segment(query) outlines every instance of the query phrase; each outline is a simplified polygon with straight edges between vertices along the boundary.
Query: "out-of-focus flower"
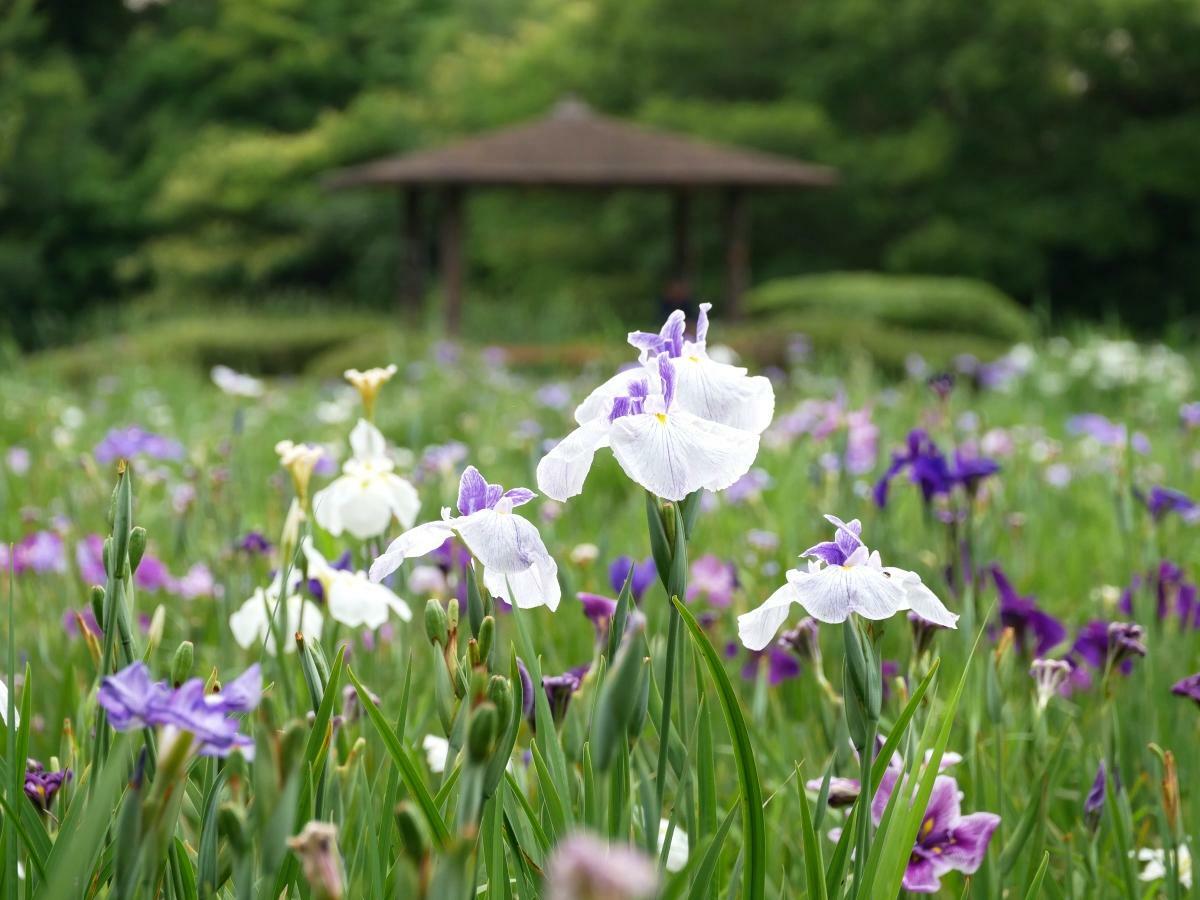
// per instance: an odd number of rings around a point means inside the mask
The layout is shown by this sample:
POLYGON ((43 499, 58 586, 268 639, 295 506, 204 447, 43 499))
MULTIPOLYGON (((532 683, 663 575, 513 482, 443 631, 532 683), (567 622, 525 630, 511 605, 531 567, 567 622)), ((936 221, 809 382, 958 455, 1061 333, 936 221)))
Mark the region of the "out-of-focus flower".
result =
POLYGON ((588 834, 577 833, 559 842, 546 864, 546 900, 644 900, 654 895, 658 887, 658 874, 653 861, 639 850, 627 844, 610 844, 588 834))
POLYGON ((1028 642, 1032 639, 1034 643, 1033 651, 1034 657, 1042 657, 1066 638, 1067 634, 1066 628, 1059 620, 1038 608, 1034 596, 1022 596, 1018 594, 999 565, 992 565, 991 573, 999 595, 999 616, 1002 627, 1012 629, 1018 650, 1023 654, 1028 651, 1028 642))
POLYGON ((1065 463, 1054 463, 1046 467, 1044 474, 1045 480, 1050 486, 1060 489, 1067 487, 1070 483, 1073 477, 1073 473, 1071 467, 1065 463))
POLYGON ((34 806, 42 812, 48 811, 57 792, 74 778, 71 770, 47 771, 41 763, 31 759, 27 764, 24 780, 24 792, 34 806))
POLYGON ((1114 422, 1101 414, 1093 413, 1084 413, 1072 417, 1066 422, 1067 433, 1077 436, 1088 437, 1101 446, 1123 449, 1127 443, 1137 452, 1144 455, 1150 451, 1149 439, 1142 432, 1134 432, 1130 438, 1125 424, 1114 422))
POLYGON ((447 583, 445 574, 438 566, 419 565, 412 568, 407 581, 409 591, 415 596, 424 597, 443 597, 447 591, 447 583))
MULTIPOLYGON (((1144 865, 1139 874, 1139 880, 1144 882, 1159 881, 1167 878, 1168 874, 1166 850, 1159 848, 1140 848, 1136 854, 1136 859, 1144 865)), ((1191 855, 1187 844, 1181 842, 1176 849, 1175 866, 1179 883, 1187 890, 1191 889, 1193 881, 1193 868, 1191 855)))
MULTIPOLYGON (((849 807, 856 801, 861 791, 861 783, 856 779, 837 777, 831 777, 827 798, 828 806, 835 809, 849 807)), ((818 796, 824 782, 823 778, 809 780, 805 784, 806 790, 818 796)))
POLYGON ((456 470, 460 463, 466 459, 469 451, 465 444, 455 441, 439 445, 432 445, 424 449, 419 465, 422 470, 432 475, 447 475, 456 470))
POLYGON ((281 464, 291 475, 297 498, 301 509, 307 505, 309 483, 315 467, 323 456, 321 448, 308 444, 297 444, 289 440, 282 440, 275 445, 275 451, 279 455, 281 464))
POLYGON ((173 439, 146 430, 136 425, 125 428, 112 428, 92 451, 97 462, 104 464, 110 463, 122 458, 127 459, 144 456, 159 460, 180 460, 186 455, 183 445, 173 439))
POLYGON ((1188 403, 1182 404, 1179 411, 1181 424, 1187 429, 1193 429, 1200 428, 1200 400, 1188 403))
POLYGON ((669 872, 677 872, 682 870, 687 864, 689 853, 689 842, 688 835, 677 825, 671 833, 669 846, 667 843, 667 837, 670 830, 670 822, 666 819, 661 819, 660 824, 658 842, 659 853, 661 854, 664 846, 667 846, 665 868, 669 872))
MULTIPOLYGON (((553 720, 557 724, 561 723, 566 715, 571 698, 581 687, 583 678, 589 669, 589 665, 584 665, 569 670, 559 675, 543 675, 542 682, 553 720)), ((536 718, 536 706, 533 714, 536 718)))
POLYGON ((690 603, 703 597, 714 607, 727 608, 732 602, 733 593, 737 586, 737 576, 733 564, 712 554, 705 554, 695 560, 690 567, 690 576, 686 592, 686 600, 690 603))
POLYGON ((319 640, 323 624, 323 617, 318 607, 295 592, 300 582, 300 574, 293 569, 290 574, 287 597, 281 601, 281 577, 275 577, 266 589, 257 588, 253 594, 240 608, 230 615, 229 623, 236 643, 245 650, 265 641, 266 650, 274 656, 277 651, 271 620, 278 607, 283 606, 279 629, 286 653, 295 652, 296 648, 293 636, 299 632, 308 640, 319 640))
POLYGON ((1169 560, 1161 560, 1157 568, 1144 575, 1135 574, 1130 584, 1120 595, 1118 607, 1125 615, 1133 617, 1135 613, 1134 596, 1145 588, 1152 589, 1156 604, 1156 615, 1162 621, 1174 613, 1184 628, 1200 628, 1200 604, 1197 585, 1188 580, 1183 569, 1169 560))
POLYGON ((1102 672, 1110 668, 1116 668, 1127 675, 1132 669, 1134 658, 1145 656, 1147 651, 1144 642, 1144 628, 1133 623, 1093 620, 1081 628, 1071 650, 1095 669, 1102 672))
POLYGON ((1180 680, 1172 686, 1171 693, 1175 695, 1191 699, 1200 705, 1200 673, 1196 674, 1180 680))
POLYGON ((411 528, 420 507, 420 498, 411 483, 394 473, 394 463, 388 455, 386 442, 381 432, 367 420, 361 418, 349 436, 353 456, 342 467, 342 475, 313 496, 313 513, 317 524, 336 537, 346 531, 359 540, 366 540, 386 532, 394 517, 404 529, 411 528))
POLYGON ((615 614, 617 604, 616 600, 596 594, 587 592, 581 592, 577 595, 584 614, 592 623, 595 628, 598 642, 603 642, 607 638, 608 629, 615 614))
POLYGON ((213 383, 222 391, 231 396, 246 398, 257 398, 262 396, 265 390, 264 384, 261 380, 247 374, 241 373, 225 365, 217 365, 212 368, 210 374, 213 383))
MULTIPOLYGON (((1085 823, 1094 832, 1098 825, 1102 815, 1107 791, 1107 771, 1105 763, 1102 759, 1098 766, 1097 772, 1092 784, 1085 798, 1083 810, 1085 823)), ((1115 786, 1120 787, 1119 775, 1114 771, 1113 776, 1115 786)))
POLYGON ((13 570, 18 575, 28 571, 38 574, 61 574, 67 572, 67 561, 62 537, 55 532, 42 530, 29 534, 14 546, 10 563, 13 570))
POLYGON ((251 555, 266 555, 271 551, 272 547, 271 543, 261 532, 255 531, 250 531, 240 538, 236 544, 236 548, 251 555))
POLYGON ((444 772, 448 759, 450 747, 448 740, 437 735, 427 734, 422 741, 422 747, 424 751, 427 764, 431 772, 435 774, 440 774, 444 772))
POLYGON ((594 543, 581 543, 572 548, 569 555, 570 560, 575 565, 581 567, 589 566, 597 560, 599 556, 599 549, 594 543))
POLYGON ((1133 490, 1136 498, 1142 502, 1156 523, 1161 521, 1170 513, 1177 513, 1185 522, 1194 523, 1200 520, 1200 505, 1179 490, 1154 485, 1147 494, 1138 489, 1133 490))
POLYGON ((536 402, 540 405, 552 410, 562 410, 571 404, 571 391, 568 385, 561 382, 553 382, 539 387, 534 395, 536 402))
POLYGON ((287 839, 288 846, 300 860, 302 871, 315 900, 342 900, 344 893, 344 879, 342 862, 337 845, 337 827, 332 823, 314 820, 307 823, 299 835, 287 839))
MULTIPOLYGON (((741 676, 744 680, 752 682, 757 681, 764 665, 766 666, 767 682, 771 688, 800 675, 801 667, 797 654, 781 640, 764 649, 747 651, 747 658, 741 669, 741 676)), ((731 658, 737 655, 739 645, 735 642, 730 642, 726 649, 726 655, 731 658)))
POLYGON ((356 369, 349 369, 344 372, 345 379, 358 390, 368 419, 373 417, 375 402, 381 389, 396 373, 397 367, 393 364, 383 368, 372 368, 365 371, 360 371, 356 369))
POLYGON ((1030 673, 1036 683, 1037 707, 1039 711, 1044 711, 1052 697, 1059 693, 1071 674, 1071 666, 1066 660, 1038 658, 1031 664, 1030 673))
POLYGON ((7 450, 5 455, 6 465, 13 474, 19 477, 26 475, 31 467, 32 457, 29 450, 19 445, 14 445, 7 450))
POLYGON ((173 590, 175 586, 175 581, 165 563, 151 553, 147 553, 142 557, 135 574, 135 583, 140 590, 148 592, 153 592, 161 590, 173 590))
POLYGON ((178 733, 189 734, 195 741, 195 749, 200 755, 225 756, 236 749, 248 756, 253 756, 254 741, 238 732, 239 719, 234 714, 249 712, 257 706, 261 698, 262 682, 260 668, 255 664, 235 681, 224 694, 205 695, 203 680, 193 678, 174 690, 166 681, 152 682, 146 664, 135 662, 114 675, 103 678, 96 698, 108 715, 109 722, 118 732, 148 727, 162 727, 168 736, 178 733))
POLYGON ((474 466, 468 466, 461 477, 458 498, 458 516, 452 516, 448 508, 442 510, 442 520, 421 524, 399 536, 370 567, 371 580, 379 581, 396 570, 405 559, 423 556, 441 547, 447 539, 457 535, 484 568, 484 584, 493 595, 523 608, 545 605, 552 610, 557 608, 561 595, 556 566, 535 526, 521 516, 513 514, 513 509, 532 500, 537 495, 525 488, 515 488, 505 491, 500 485, 488 483, 474 466))
POLYGON ((726 489, 724 496, 728 502, 736 505, 750 501, 761 496, 762 491, 770 487, 772 483, 770 475, 763 469, 755 467, 750 470, 726 489))
POLYGON ((657 577, 657 569, 653 559, 648 558, 640 562, 635 561, 631 556, 621 556, 614 560, 609 567, 610 586, 615 593, 620 593, 632 570, 631 590, 634 601, 640 603, 645 592, 657 577))
POLYGON ((904 449, 893 453, 891 463, 874 487, 874 499, 879 508, 887 505, 891 481, 907 470, 911 481, 920 488, 924 501, 929 504, 936 496, 948 493, 954 484, 948 461, 923 429, 915 429, 909 432, 904 449))
POLYGON ((871 552, 861 540, 861 525, 856 519, 847 524, 832 516, 825 516, 836 528, 834 540, 814 545, 801 555, 810 559, 808 571, 788 570, 788 583, 777 591, 758 608, 738 617, 739 634, 745 647, 760 650, 766 646, 786 619, 791 603, 799 603, 816 619, 829 623, 841 623, 853 612, 869 619, 886 619, 900 611, 913 610, 929 621, 955 629, 957 619, 923 583, 917 573, 882 565, 878 552, 871 552))
POLYGON ((182 599, 191 600, 202 597, 215 597, 219 591, 211 570, 203 563, 194 563, 184 575, 175 581, 174 590, 182 599))
POLYGON ((412 613, 407 603, 385 586, 370 580, 366 573, 333 568, 314 547, 310 538, 305 538, 301 545, 307 561, 309 576, 318 580, 322 586, 329 616, 336 621, 353 628, 363 627, 374 629, 382 625, 393 612, 405 622, 411 621, 412 613))
MULTIPOLYGON (((940 774, 936 779, 902 881, 903 889, 916 893, 936 893, 941 887, 940 878, 953 870, 972 875, 982 863, 994 832, 1001 818, 993 813, 981 812, 962 816, 960 804, 962 796, 954 777, 940 774)), ((881 822, 890 797, 903 777, 899 770, 890 767, 885 772, 871 806, 872 817, 877 825, 881 822)))

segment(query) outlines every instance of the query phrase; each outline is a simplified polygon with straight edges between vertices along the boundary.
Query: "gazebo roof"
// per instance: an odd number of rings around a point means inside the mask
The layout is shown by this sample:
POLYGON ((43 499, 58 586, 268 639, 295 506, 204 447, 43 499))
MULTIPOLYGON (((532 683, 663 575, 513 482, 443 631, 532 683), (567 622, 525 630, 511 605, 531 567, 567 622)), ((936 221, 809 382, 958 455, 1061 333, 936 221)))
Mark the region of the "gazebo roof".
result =
POLYGON ((560 102, 546 118, 469 138, 447 146, 374 161, 333 172, 326 180, 326 186, 334 189, 363 186, 448 185, 631 188, 711 187, 786 188, 829 186, 837 182, 836 170, 767 153, 727 146, 636 125, 599 115, 577 99, 560 102))

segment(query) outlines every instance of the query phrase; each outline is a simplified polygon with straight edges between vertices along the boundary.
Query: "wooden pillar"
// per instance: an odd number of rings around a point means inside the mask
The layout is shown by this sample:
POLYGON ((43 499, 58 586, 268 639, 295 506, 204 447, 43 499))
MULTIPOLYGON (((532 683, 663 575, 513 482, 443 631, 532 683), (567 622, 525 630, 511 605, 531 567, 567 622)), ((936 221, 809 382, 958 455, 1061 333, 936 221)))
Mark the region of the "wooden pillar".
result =
POLYGON ((464 272, 464 217, 463 188, 451 185, 443 193, 440 228, 440 256, 442 289, 444 296, 444 320, 447 333, 456 336, 461 330, 464 272))
POLYGON ((400 192, 400 248, 397 304, 401 311, 414 316, 419 310, 424 296, 426 252, 424 236, 422 192, 417 187, 407 187, 400 192))
POLYGON ((746 193, 742 190, 734 188, 726 194, 724 206, 724 221, 726 268, 726 316, 731 319, 741 318, 742 310, 742 298, 749 285, 749 260, 748 213, 746 193))
POLYGON ((695 271, 694 254, 690 236, 691 194, 685 190, 679 190, 672 194, 672 224, 673 232, 671 277, 682 282, 690 292, 693 287, 695 271))

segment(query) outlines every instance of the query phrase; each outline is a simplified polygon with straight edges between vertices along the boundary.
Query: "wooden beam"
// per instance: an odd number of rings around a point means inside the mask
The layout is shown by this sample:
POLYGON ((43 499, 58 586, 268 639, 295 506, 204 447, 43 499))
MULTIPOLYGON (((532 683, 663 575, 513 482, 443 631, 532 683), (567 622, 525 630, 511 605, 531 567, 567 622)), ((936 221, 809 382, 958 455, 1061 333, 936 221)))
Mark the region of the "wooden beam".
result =
POLYGON ((724 208, 724 223, 726 267, 725 315, 730 319, 740 318, 742 314, 742 299, 749 285, 749 262, 748 213, 746 192, 731 188, 726 194, 724 208))
POLYGON ((440 226, 440 254, 442 290, 444 297, 444 321, 447 334, 458 335, 461 329, 464 274, 464 215, 463 190, 458 187, 448 187, 443 194, 440 226))
POLYGON ((424 296, 426 253, 423 222, 423 194, 417 187, 409 187, 401 190, 400 203, 400 249, 397 305, 403 313, 414 316, 418 313, 424 296))

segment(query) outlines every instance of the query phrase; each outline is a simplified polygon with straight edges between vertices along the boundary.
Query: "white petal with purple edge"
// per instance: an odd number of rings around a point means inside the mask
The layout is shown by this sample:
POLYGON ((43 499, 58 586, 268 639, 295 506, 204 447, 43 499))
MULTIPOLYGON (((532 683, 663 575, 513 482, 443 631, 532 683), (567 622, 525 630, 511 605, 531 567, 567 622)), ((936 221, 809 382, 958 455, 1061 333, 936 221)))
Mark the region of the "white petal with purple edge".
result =
POLYGON ((907 607, 929 622, 948 628, 956 629, 959 616, 949 611, 935 594, 927 587, 916 573, 894 567, 883 567, 883 571, 903 589, 907 607))
POLYGON ((392 573, 407 559, 423 556, 438 548, 449 538, 453 536, 451 523, 459 520, 452 520, 424 523, 403 533, 392 542, 380 557, 372 563, 369 574, 372 581, 378 582, 392 573))
POLYGON ((575 418, 577 424, 584 425, 593 420, 608 416, 613 398, 629 394, 629 384, 636 380, 647 380, 651 373, 640 365, 617 373, 590 393, 576 409, 575 418))
POLYGON ((495 596, 523 609, 545 605, 552 611, 557 610, 561 597, 561 590, 557 577, 557 563, 547 554, 538 557, 532 565, 524 571, 506 574, 484 567, 484 586, 495 596))
POLYGON ((796 588, 799 603, 815 618, 823 622, 834 624, 843 622, 851 612, 869 619, 879 620, 885 619, 906 608, 903 591, 880 570, 870 565, 850 565, 846 566, 827 566, 815 572, 788 571, 787 578, 796 588))

